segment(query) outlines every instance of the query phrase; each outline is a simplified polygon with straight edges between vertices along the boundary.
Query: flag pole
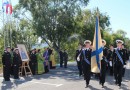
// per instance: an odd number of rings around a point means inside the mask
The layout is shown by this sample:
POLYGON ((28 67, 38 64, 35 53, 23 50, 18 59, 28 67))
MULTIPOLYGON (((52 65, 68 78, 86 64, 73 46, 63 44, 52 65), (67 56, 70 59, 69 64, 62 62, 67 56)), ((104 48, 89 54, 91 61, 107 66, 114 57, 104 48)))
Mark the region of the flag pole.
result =
MULTIPOLYGON (((6 31, 4 27, 4 10, 3 13, 3 27, 4 39, 4 50, 6 47, 5 41, 7 40, 5 40, 6 38, 5 39, 6 35, 6 31)), ((2 3, 3 3, 3 2, 2 1, 2 3)))
POLYGON ((3 12, 2 10, 3 16, 3 21, 2 19, 3 24, 3 28, 4 40, 4 50, 6 48, 5 43, 6 39, 5 41, 5 36, 6 32, 5 34, 4 22, 4 9, 3 4, 3 0, 2 1, 2 8, 3 12))
MULTIPOLYGON (((11 27, 10 30, 11 28, 10 32, 11 44, 11 49, 12 47, 12 14, 9 15, 11 15, 10 18, 11 23, 11 27)), ((11 7, 12 5, 12 4, 11 0, 10 1, 11 7)))

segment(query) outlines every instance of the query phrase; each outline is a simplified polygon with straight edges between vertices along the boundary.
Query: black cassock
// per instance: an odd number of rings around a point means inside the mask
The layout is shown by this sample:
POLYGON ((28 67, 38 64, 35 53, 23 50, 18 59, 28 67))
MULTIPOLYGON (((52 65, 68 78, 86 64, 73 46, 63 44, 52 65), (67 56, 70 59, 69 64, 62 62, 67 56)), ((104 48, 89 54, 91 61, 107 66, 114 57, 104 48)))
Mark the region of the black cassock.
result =
POLYGON ((14 79, 19 79, 19 68, 21 64, 22 60, 21 62, 20 55, 16 53, 14 53, 13 56, 13 69, 14 79))
POLYGON ((33 75, 37 74, 36 73, 37 60, 36 54, 35 53, 31 53, 30 58, 31 59, 30 63, 30 67, 33 75))
POLYGON ((79 72, 79 76, 83 75, 82 74, 82 68, 81 57, 80 59, 81 51, 83 50, 76 50, 76 54, 75 59, 77 63, 77 65, 79 72), (79 61, 77 60, 78 56, 80 60, 79 61))
POLYGON ((3 76, 5 80, 6 81, 10 81, 10 77, 11 69, 11 56, 10 52, 4 52, 4 54, 2 56, 3 70, 3 76))
POLYGON ((92 51, 89 47, 88 51, 87 49, 85 50, 82 50, 80 58, 81 58, 83 70, 84 76, 85 81, 86 79, 86 85, 89 85, 89 83, 91 75, 91 50, 92 51), (85 61, 85 57, 90 63, 89 65, 86 61, 85 61), (84 51, 85 51, 85 55, 84 56, 84 51))
POLYGON ((121 50, 117 48, 117 49, 114 50, 114 56, 113 54, 114 64, 114 74, 116 82, 115 83, 119 85, 120 87, 121 85, 122 80, 123 66, 125 65, 125 61, 127 58, 127 54, 126 54, 124 49, 121 50), (123 65, 122 63, 118 57, 116 51, 117 50, 118 51, 120 55, 123 60, 123 65))

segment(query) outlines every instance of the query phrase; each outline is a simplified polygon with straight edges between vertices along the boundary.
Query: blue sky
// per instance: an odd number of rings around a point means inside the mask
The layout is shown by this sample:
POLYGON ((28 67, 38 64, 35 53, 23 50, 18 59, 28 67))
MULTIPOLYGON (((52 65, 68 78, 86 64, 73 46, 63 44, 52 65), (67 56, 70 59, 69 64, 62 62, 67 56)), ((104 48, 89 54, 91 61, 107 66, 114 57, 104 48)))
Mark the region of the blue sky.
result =
POLYGON ((125 31, 126 33, 127 31, 127 37, 129 37, 130 39, 130 0, 90 0, 89 5, 86 7, 89 9, 95 9, 93 8, 98 7, 101 12, 104 13, 108 13, 106 14, 110 16, 110 18, 111 26, 110 26, 114 32, 119 29, 121 29, 125 31))
MULTIPOLYGON (((110 16, 110 18, 111 26, 109 27, 111 27, 113 31, 115 31, 119 29, 121 29, 125 31, 126 33, 127 31, 127 37, 129 37, 130 39, 130 27, 129 29, 130 25, 130 0, 90 0, 89 5, 88 4, 87 8, 92 10, 97 7, 98 7, 101 12, 104 13, 108 13, 106 14, 110 16)), ((12 2, 13 7, 15 5, 18 3, 18 0, 11 0, 12 2)), ((0 6, 2 5, 0 1, 0 6)))

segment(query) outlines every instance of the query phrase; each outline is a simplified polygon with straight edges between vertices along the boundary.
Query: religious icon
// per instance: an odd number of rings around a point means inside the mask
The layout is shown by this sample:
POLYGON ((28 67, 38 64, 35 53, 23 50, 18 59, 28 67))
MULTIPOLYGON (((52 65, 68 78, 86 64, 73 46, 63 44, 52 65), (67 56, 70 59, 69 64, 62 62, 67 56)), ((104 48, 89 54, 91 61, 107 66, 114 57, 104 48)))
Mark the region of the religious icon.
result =
POLYGON ((20 56, 23 62, 24 61, 28 61, 29 59, 29 57, 26 50, 25 45, 21 44, 18 44, 17 46, 19 50, 20 56))

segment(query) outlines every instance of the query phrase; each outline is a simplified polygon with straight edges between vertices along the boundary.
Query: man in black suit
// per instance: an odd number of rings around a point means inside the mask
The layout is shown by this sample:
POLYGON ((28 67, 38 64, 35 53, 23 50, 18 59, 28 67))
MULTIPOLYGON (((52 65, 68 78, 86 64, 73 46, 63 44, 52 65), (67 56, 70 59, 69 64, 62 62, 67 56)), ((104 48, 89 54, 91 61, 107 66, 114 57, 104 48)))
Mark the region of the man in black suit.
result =
POLYGON ((67 68, 68 56, 67 52, 65 51, 67 50, 64 50, 63 55, 64 67, 65 68, 67 68))
POLYGON ((36 73, 37 60, 37 55, 36 57, 35 49, 33 49, 30 55, 30 67, 33 75, 37 74, 36 73))
POLYGON ((2 60, 3 68, 3 76, 5 81, 10 81, 10 77, 11 67, 12 64, 10 51, 11 51, 10 47, 7 47, 6 50, 2 56, 2 60))
POLYGON ((103 48, 103 59, 101 60, 101 64, 100 77, 100 82, 99 82, 102 86, 103 88, 104 86, 106 74, 106 71, 108 67, 107 68, 108 61, 107 60, 108 48, 105 47, 106 43, 106 41, 104 40, 102 40, 103 48))
POLYGON ((60 67, 63 67, 63 51, 61 50, 59 51, 60 59, 60 67))
POLYGON ((90 49, 91 41, 89 40, 87 40, 84 42, 85 46, 81 53, 80 57, 82 62, 83 71, 84 75, 84 80, 86 80, 86 87, 88 87, 90 81, 91 73, 91 51, 93 50, 90 49))
POLYGON ((123 41, 121 40, 116 40, 117 46, 117 47, 114 51, 113 60, 114 58, 114 74, 116 82, 114 83, 117 84, 120 88, 121 86, 122 78, 123 68, 125 64, 125 61, 127 57, 126 56, 125 50, 121 48, 123 43, 123 41))
POLYGON ((108 54, 107 59, 109 62, 109 67, 110 75, 113 76, 113 56, 114 50, 114 46, 111 44, 109 47, 111 48, 108 50, 108 54))

